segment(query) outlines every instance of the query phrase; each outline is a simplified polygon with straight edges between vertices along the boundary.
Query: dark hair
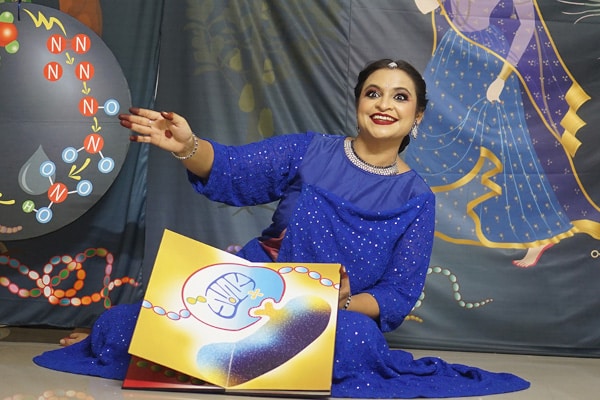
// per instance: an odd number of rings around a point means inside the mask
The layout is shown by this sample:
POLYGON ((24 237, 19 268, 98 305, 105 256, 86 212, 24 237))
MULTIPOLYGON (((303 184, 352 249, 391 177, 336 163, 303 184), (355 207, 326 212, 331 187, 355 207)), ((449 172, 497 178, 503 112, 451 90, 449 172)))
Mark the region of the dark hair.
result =
MULTIPOLYGON (((408 74, 415 86, 417 103, 417 110, 421 113, 425 111, 428 101, 426 94, 426 84, 421 74, 409 63, 403 60, 381 59, 370 63, 359 73, 354 91, 355 101, 355 107, 358 107, 358 105, 363 87, 365 82, 372 73, 381 69, 388 69, 392 68, 401 70, 408 74)), ((406 135, 401 144, 398 152, 401 153, 410 141, 410 135, 406 135)))

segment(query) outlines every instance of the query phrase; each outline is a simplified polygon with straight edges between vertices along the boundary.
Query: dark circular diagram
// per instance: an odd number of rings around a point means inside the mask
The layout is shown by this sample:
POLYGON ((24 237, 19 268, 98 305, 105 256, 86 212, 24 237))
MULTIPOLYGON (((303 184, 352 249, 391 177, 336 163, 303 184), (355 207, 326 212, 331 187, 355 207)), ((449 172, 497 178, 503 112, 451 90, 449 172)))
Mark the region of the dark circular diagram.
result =
POLYGON ((56 230, 76 220, 92 207, 106 192, 117 177, 126 156, 129 143, 128 135, 119 124, 117 114, 131 103, 129 88, 118 62, 102 40, 90 29, 75 19, 55 9, 27 3, 7 3, 0 6, 0 241, 34 238, 56 230))

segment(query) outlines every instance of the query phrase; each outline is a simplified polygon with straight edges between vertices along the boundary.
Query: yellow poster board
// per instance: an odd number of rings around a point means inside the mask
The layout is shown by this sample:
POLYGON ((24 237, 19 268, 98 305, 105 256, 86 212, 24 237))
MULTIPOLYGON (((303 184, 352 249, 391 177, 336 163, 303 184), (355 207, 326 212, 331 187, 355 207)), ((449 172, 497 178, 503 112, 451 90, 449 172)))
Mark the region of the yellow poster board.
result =
MULTIPOLYGON (((231 392, 301 392, 330 393, 339 285, 340 264, 294 263, 254 263, 165 229, 129 350, 136 360, 142 359, 231 392)), ((123 386, 127 389, 127 378, 123 386)))

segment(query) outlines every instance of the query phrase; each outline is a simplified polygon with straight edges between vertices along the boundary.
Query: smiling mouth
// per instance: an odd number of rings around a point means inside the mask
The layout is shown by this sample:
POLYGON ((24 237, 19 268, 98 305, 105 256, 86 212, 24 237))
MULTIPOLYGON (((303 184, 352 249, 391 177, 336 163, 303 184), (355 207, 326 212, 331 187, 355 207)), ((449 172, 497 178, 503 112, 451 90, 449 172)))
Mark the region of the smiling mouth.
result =
POLYGON ((371 116, 371 118, 375 123, 382 124, 390 124, 396 122, 396 119, 393 118, 389 116, 377 114, 378 115, 375 115, 371 116))

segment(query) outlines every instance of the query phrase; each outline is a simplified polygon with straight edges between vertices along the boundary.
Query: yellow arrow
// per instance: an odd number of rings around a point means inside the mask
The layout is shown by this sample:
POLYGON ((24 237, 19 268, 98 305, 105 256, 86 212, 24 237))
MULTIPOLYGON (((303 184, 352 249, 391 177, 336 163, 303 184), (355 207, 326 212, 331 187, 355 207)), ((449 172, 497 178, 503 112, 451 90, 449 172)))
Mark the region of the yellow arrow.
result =
POLYGON ((76 168, 78 168, 74 165, 72 166, 68 176, 73 179, 77 180, 81 180, 81 176, 77 175, 86 168, 90 163, 90 158, 87 158, 82 166, 77 171, 76 168))
POLYGON ((84 88, 82 89, 82 93, 87 95, 88 94, 91 92, 91 89, 87 87, 87 82, 85 81, 83 82, 83 86, 84 88))
MULTIPOLYGON (((4 201, 0 201, 0 204, 7 205, 11 205, 15 204, 15 200, 6 200, 4 201)), ((4 196, 2 195, 4 194, 0 193, 0 197, 4 196)))
POLYGON ((98 132, 102 129, 102 127, 98 125, 98 122, 97 117, 93 117, 94 123, 91 128, 93 132, 97 133, 98 132))
POLYGON ((70 65, 72 65, 74 63, 75 59, 70 56, 68 52, 65 53, 67 59, 66 63, 70 65))

